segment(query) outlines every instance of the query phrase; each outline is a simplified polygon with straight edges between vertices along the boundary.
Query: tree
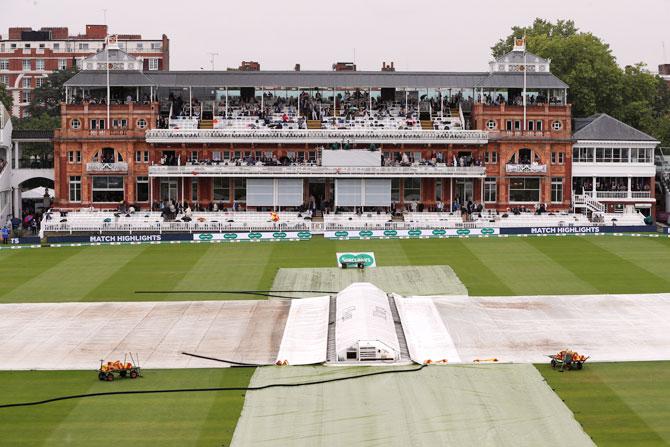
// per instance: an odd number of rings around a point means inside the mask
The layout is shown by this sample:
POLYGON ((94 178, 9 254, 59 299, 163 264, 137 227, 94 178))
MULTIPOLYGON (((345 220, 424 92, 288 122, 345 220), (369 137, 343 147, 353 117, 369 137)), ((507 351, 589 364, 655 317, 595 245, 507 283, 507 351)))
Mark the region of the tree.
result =
POLYGON ((554 24, 542 19, 536 18, 533 24, 529 27, 524 27, 516 26, 512 27, 512 34, 503 39, 501 39, 491 48, 495 59, 502 56, 513 49, 515 38, 526 36, 544 36, 548 38, 557 37, 569 37, 577 34, 578 30, 575 26, 574 21, 570 20, 565 21, 559 20, 554 24))
POLYGON ((13 104, 13 97, 8 91, 5 85, 4 84, 0 84, 0 103, 2 103, 5 107, 9 113, 11 113, 13 104))
POLYGON ((34 89, 30 103, 27 109, 28 113, 36 116, 45 113, 51 116, 60 116, 60 103, 65 101, 65 96, 64 85, 70 78, 76 74, 76 69, 67 69, 55 71, 49 74, 42 86, 34 89))
POLYGON ((546 59, 551 59, 551 72, 569 85, 568 100, 572 105, 573 115, 579 117, 604 112, 659 139, 665 145, 670 144, 670 92, 666 83, 659 77, 649 73, 644 63, 640 63, 622 68, 618 65, 609 45, 593 34, 580 31, 571 20, 559 20, 554 23, 538 18, 529 26, 513 26, 511 34, 500 40, 491 48, 494 57, 499 57, 512 50, 515 38, 526 36, 526 45, 528 51, 546 59))

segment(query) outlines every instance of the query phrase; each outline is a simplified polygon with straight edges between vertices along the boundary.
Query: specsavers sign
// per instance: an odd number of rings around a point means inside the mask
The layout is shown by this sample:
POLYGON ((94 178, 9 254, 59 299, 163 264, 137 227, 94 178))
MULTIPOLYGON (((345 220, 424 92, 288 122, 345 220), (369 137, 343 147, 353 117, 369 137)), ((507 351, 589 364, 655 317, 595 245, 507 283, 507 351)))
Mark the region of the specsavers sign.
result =
POLYGON ((373 252, 346 252, 340 253, 336 253, 338 267, 341 268, 343 263, 350 264, 358 264, 359 262, 363 262, 365 267, 376 267, 376 261, 375 256, 373 252))

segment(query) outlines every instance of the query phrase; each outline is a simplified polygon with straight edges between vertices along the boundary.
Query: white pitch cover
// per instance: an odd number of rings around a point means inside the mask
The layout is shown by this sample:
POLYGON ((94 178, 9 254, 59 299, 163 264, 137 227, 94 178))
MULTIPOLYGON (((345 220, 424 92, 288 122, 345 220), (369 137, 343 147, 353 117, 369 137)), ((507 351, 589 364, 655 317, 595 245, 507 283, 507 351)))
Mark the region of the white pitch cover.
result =
POLYGON ((277 358, 277 362, 285 361, 290 365, 306 365, 324 363, 327 357, 328 321, 329 315, 330 297, 325 297, 296 299, 292 300, 277 358))
POLYGON ((395 301, 401 320, 411 359, 416 362, 421 364, 429 360, 433 362, 445 360, 449 363, 460 363, 461 360, 450 335, 434 303, 432 298, 416 297, 404 298, 394 294, 395 301))

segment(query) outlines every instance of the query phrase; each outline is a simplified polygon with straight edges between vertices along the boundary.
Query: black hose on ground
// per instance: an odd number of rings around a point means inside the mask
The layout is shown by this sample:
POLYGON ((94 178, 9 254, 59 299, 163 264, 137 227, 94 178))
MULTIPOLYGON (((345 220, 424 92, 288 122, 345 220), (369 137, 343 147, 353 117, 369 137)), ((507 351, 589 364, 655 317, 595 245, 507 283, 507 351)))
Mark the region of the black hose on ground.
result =
POLYGON ((151 291, 142 290, 133 292, 136 294, 224 294, 253 295, 275 298, 296 299, 301 299, 297 297, 281 295, 277 295, 277 293, 313 293, 326 294, 330 295, 340 293, 335 291, 295 290, 281 290, 277 291, 259 290, 181 290, 159 291, 151 291))
POLYGON ((38 401, 14 403, 10 404, 0 404, 0 409, 23 407, 36 406, 61 401, 94 397, 99 397, 119 395, 163 394, 176 393, 203 392, 236 391, 258 391, 272 388, 289 387, 299 387, 338 382, 357 379, 388 374, 396 374, 418 372, 428 366, 424 364, 417 367, 409 369, 380 371, 352 376, 340 377, 309 382, 291 383, 280 383, 251 387, 228 387, 194 388, 155 390, 118 391, 91 393, 62 396, 38 401))

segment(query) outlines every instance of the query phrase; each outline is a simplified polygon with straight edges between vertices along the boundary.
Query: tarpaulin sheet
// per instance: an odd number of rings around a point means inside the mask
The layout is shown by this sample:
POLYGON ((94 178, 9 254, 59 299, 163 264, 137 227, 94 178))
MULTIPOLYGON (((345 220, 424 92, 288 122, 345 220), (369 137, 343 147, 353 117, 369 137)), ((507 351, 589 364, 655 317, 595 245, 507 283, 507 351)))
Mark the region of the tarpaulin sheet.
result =
MULTIPOLYGON (((454 365, 428 367, 419 372, 393 374, 294 388, 276 388, 247 392, 245 404, 232 441, 232 446, 385 446, 528 446, 553 445, 590 446, 594 445, 569 410, 549 387, 533 365, 454 365)), ((251 381, 252 386, 283 382, 293 383, 347 376, 378 370, 390 370, 396 367, 269 367, 257 369, 251 381)))

